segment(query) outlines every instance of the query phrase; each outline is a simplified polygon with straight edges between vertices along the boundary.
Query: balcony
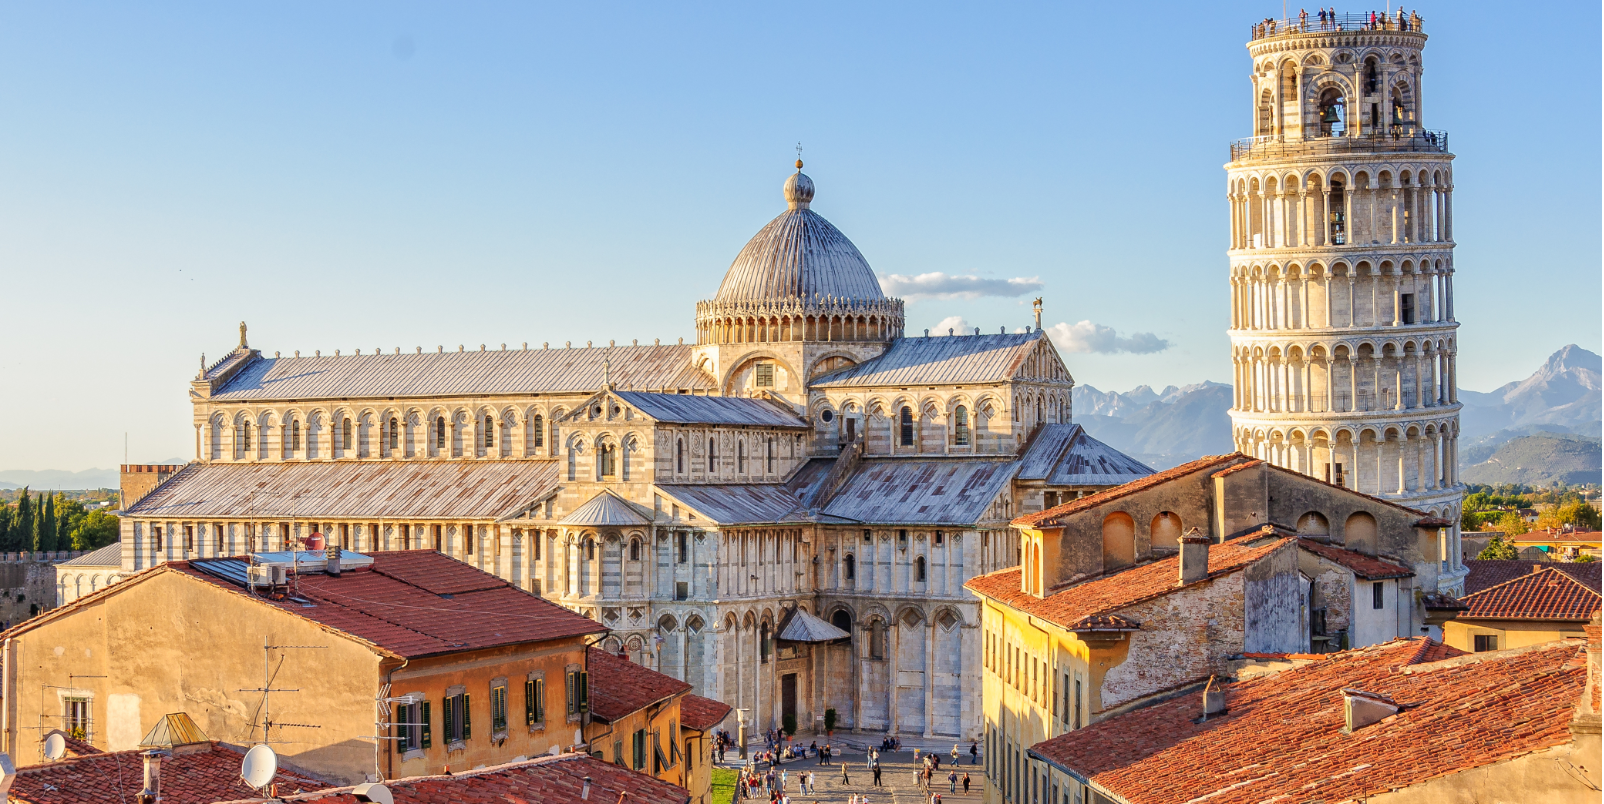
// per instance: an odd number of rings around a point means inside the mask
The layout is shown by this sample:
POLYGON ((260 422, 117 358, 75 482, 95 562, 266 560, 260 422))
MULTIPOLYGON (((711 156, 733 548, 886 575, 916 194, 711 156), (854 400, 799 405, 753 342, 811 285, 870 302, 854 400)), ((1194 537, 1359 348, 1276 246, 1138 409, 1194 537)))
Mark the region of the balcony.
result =
POLYGON ((1277 20, 1269 19, 1251 25, 1250 40, 1255 40, 1306 34, 1372 31, 1398 31, 1416 33, 1423 33, 1423 19, 1415 14, 1406 15, 1396 12, 1389 14, 1375 14, 1373 22, 1371 13, 1356 13, 1328 14, 1323 21, 1319 13, 1277 20))
POLYGON ((1387 130, 1355 137, 1345 136, 1315 136, 1301 139, 1274 135, 1240 139, 1230 144, 1231 161, 1263 160, 1350 153, 1361 154, 1413 152, 1443 154, 1448 153, 1448 135, 1446 131, 1432 131, 1407 127, 1393 127, 1387 130))

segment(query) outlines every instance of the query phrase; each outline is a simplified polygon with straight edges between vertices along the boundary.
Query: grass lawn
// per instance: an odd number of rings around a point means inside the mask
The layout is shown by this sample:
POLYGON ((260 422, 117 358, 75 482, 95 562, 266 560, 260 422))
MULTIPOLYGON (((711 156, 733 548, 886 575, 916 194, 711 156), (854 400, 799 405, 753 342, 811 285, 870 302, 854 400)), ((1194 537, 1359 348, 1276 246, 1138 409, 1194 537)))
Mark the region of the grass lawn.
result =
POLYGON ((728 804, 733 801, 738 774, 738 770, 723 768, 713 768, 711 772, 711 804, 728 804))

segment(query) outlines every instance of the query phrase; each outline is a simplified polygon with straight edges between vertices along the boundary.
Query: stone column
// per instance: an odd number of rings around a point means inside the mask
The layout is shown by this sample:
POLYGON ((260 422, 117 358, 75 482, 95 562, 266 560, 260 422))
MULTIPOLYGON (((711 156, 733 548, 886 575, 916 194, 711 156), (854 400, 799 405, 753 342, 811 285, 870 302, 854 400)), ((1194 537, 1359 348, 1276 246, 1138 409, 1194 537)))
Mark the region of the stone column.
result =
POLYGON ((888 731, 895 732, 899 724, 898 699, 900 650, 900 634, 903 624, 900 614, 892 612, 892 621, 888 628, 890 641, 888 661, 888 679, 887 692, 889 699, 887 708, 888 716, 888 731))
POLYGON ((1328 356, 1325 362, 1326 374, 1325 379, 1326 399, 1325 412, 1335 412, 1334 399, 1334 359, 1328 356))
POLYGON ((1311 246, 1308 199, 1306 186, 1300 185, 1298 194, 1299 214, 1298 224, 1299 228, 1299 240, 1304 247, 1311 246))
POLYGON ((933 736, 932 724, 934 701, 934 693, 935 645, 937 630, 935 619, 927 615, 925 624, 927 631, 925 658, 925 669, 923 674, 924 688, 924 720, 923 737, 928 738, 933 736))
POLYGON ((1357 377, 1358 361, 1357 356, 1354 352, 1350 351, 1348 358, 1350 386, 1350 398, 1348 408, 1348 412, 1354 412, 1358 410, 1357 399, 1357 377))
POLYGON ((1351 484, 1344 484, 1349 488, 1355 491, 1359 491, 1359 457, 1361 433, 1355 432, 1352 437, 1350 443, 1351 456, 1350 473, 1352 480, 1351 484))

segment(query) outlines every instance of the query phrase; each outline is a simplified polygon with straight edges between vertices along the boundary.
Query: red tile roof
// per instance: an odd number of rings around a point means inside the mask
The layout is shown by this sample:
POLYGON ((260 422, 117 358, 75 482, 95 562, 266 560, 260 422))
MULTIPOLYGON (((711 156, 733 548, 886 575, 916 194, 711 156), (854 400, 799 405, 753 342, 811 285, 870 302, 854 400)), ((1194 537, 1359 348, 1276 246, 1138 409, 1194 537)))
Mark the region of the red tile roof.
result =
POLYGON ((1372 556, 1301 537, 1299 543, 1300 548, 1346 568, 1362 579, 1375 580, 1394 578, 1410 577, 1415 574, 1407 567, 1372 556))
POLYGON ((1412 639, 1336 654, 1302 667, 1223 686, 1227 711, 1200 723, 1201 695, 1186 695, 1120 715, 1033 746, 1031 752, 1135 804, 1175 804, 1206 799, 1211 804, 1244 804, 1271 801, 1349 801, 1570 742, 1570 723, 1587 679, 1579 645, 1560 643, 1469 655, 1423 639, 1412 639), (1404 710, 1350 735, 1343 733, 1345 687, 1405 703, 1404 710))
POLYGON ((731 706, 722 702, 696 695, 690 694, 681 699, 680 706, 681 723, 685 727, 705 732, 724 720, 732 710, 731 706))
MULTIPOLYGON (((143 761, 139 749, 108 753, 97 753, 19 769, 9 794, 9 801, 33 804, 102 804, 106 802, 133 801, 143 786, 143 761)), ((212 742, 182 748, 163 761, 160 768, 162 799, 168 804, 200 804, 252 795, 252 791, 239 779, 243 753, 233 746, 212 742)), ((328 785, 313 777, 281 768, 275 778, 283 793, 322 789, 328 785)))
POLYGON ((590 708, 593 715, 609 722, 615 722, 638 710, 689 691, 692 685, 593 647, 588 649, 587 662, 590 681, 590 708))
MULTIPOLYGON (((561 754, 447 775, 409 777, 384 783, 397 804, 440 804, 444 802, 472 804, 656 804, 687 804, 689 791, 669 783, 583 754, 561 754), (590 779, 588 797, 583 797, 586 777, 590 779)), ((320 804, 360 804, 348 786, 313 793, 283 796, 276 800, 256 798, 233 802, 316 802, 320 804)))
POLYGON ((1263 465, 1264 461, 1260 459, 1252 459, 1216 472, 1210 476, 1214 478, 1224 477, 1247 469, 1263 465))
POLYGON ((1599 590, 1601 585, 1601 568, 1604 562, 1569 563, 1528 560, 1465 560, 1464 565, 1468 571, 1464 584, 1465 594, 1473 594, 1487 588, 1513 580, 1542 568, 1552 568, 1573 577, 1591 589, 1599 590))
MULTIPOLYGON (((1070 629, 1099 627, 1093 616, 1112 613, 1140 602, 1179 590, 1179 556, 1172 556, 1080 583, 1039 598, 1021 590, 1021 568, 1015 567, 975 577, 964 586, 987 598, 1070 629)), ((1260 538, 1244 538, 1210 546, 1207 581, 1237 571, 1292 543, 1292 539, 1277 537, 1267 541, 1260 538)))
POLYGON ((1195 472, 1223 465, 1240 460, 1252 460, 1240 453, 1227 455, 1209 456, 1123 484, 1114 488, 1035 513, 1016 517, 1010 524, 1020 527, 1038 527, 1045 523, 1099 504, 1131 494, 1195 472))
MULTIPOLYGON (((368 553, 375 560, 371 568, 348 569, 338 577, 321 574, 301 574, 295 594, 315 604, 311 608, 290 600, 272 600, 250 594, 253 599, 358 638, 396 656, 411 658, 579 636, 607 631, 604 626, 443 554, 421 550, 368 553)), ((241 595, 248 595, 243 587, 209 571, 243 573, 244 559, 230 558, 164 564, 145 572, 175 571, 241 595)), ((114 592, 121 583, 105 590, 114 592)))
POLYGON ((1589 588, 1570 575, 1550 567, 1520 577, 1466 596, 1462 601, 1468 608, 1459 615, 1459 619, 1582 620, 1587 620, 1602 609, 1600 592, 1589 588))

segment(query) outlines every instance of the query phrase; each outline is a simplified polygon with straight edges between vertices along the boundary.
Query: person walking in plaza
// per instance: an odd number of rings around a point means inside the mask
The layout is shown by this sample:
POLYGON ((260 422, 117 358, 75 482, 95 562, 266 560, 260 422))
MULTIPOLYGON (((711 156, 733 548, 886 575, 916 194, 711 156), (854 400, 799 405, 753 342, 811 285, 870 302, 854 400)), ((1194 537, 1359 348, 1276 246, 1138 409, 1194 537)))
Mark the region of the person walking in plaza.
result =
POLYGON ((948 773, 949 787, 949 793, 955 793, 958 780, 958 775, 955 769, 948 773))
POLYGON ((843 761, 840 765, 841 773, 841 781, 843 785, 851 784, 848 775, 848 763, 843 761))
POLYGON ((972 741, 969 751, 971 758, 971 764, 973 765, 977 764, 979 751, 978 746, 978 741, 972 741))
POLYGON ((963 774, 962 783, 966 795, 969 793, 971 782, 969 774, 967 772, 963 774))
POLYGON ((877 762, 872 765, 872 782, 873 786, 882 786, 881 777, 882 770, 880 764, 877 762))
POLYGON ((955 743, 950 753, 951 761, 953 765, 957 765, 960 758, 960 752, 958 744, 955 743))

